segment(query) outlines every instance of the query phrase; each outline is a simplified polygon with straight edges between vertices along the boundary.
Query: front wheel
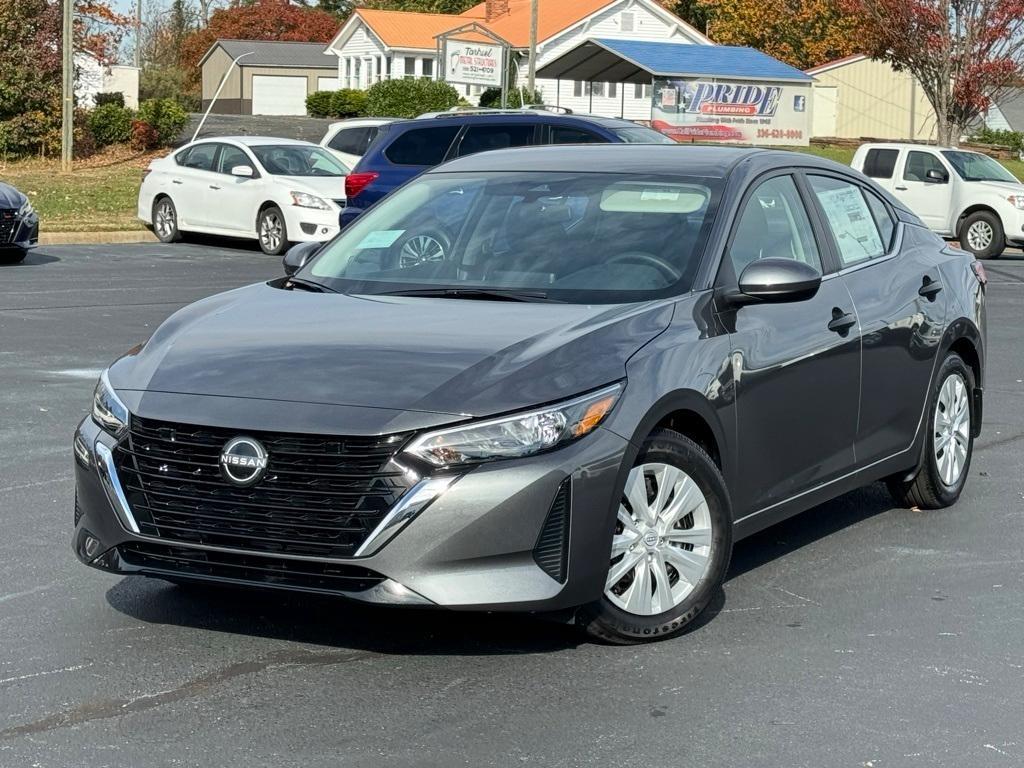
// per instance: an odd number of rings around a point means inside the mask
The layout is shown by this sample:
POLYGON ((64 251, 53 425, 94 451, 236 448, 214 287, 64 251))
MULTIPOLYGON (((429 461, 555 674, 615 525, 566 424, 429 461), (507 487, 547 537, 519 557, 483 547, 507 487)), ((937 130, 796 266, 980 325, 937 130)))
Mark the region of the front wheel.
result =
POLYGON ((287 228, 284 216, 280 209, 274 205, 260 212, 257 222, 257 231, 260 246, 264 253, 275 256, 282 255, 289 247, 287 228))
POLYGON ((979 211, 967 217, 963 223, 960 233, 960 241, 962 248, 974 254, 977 259, 997 258, 1005 249, 1005 236, 1001 222, 998 216, 988 211, 979 211))
POLYGON ((973 451, 973 439, 971 403, 975 383, 972 371, 957 354, 950 353, 943 362, 931 400, 926 428, 930 428, 925 443, 923 460, 916 476, 910 482, 892 478, 886 482, 890 492, 899 505, 922 509, 935 509, 947 507, 956 502, 961 494, 967 479, 973 451))
POLYGON ((680 635, 705 607, 724 581, 733 545, 728 495, 721 472, 704 450, 683 435, 667 429, 657 431, 646 440, 629 474, 618 510, 603 598, 581 610, 580 618, 587 632, 598 639, 617 644, 632 644, 680 635))

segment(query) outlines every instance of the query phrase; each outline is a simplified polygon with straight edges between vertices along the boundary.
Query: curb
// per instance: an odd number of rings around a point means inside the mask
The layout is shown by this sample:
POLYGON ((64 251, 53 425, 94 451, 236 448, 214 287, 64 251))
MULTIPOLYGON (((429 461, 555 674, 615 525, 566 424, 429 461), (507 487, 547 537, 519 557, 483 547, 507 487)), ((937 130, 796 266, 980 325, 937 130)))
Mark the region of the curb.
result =
POLYGON ((152 232, 145 230, 135 230, 133 231, 96 232, 72 232, 40 233, 38 242, 39 246, 54 245, 81 244, 121 244, 159 242, 152 232))

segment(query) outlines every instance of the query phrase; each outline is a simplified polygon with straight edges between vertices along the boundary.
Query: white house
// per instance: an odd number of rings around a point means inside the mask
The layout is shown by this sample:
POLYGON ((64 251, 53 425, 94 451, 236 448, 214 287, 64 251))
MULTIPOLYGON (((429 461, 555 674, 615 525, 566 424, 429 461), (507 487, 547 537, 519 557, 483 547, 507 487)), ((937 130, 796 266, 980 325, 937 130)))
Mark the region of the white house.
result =
MULTIPOLYGON (((474 22, 511 45, 518 68, 517 85, 526 85, 530 19, 530 0, 487 0, 458 15, 387 11, 358 8, 323 52, 336 57, 339 87, 365 89, 383 78, 439 77, 437 57, 437 36, 474 22)), ((713 45, 708 38, 652 0, 540 0, 538 19, 538 69, 590 38, 662 41, 699 45, 713 45)), ((610 82, 574 82, 537 79, 537 85, 546 103, 567 107, 575 111, 646 120, 651 119, 651 85, 610 82)), ((473 103, 483 90, 482 86, 459 85, 460 92, 473 103)))
POLYGON ((121 92, 124 97, 125 106, 132 109, 137 109, 139 92, 139 68, 130 66, 116 65, 105 65, 94 55, 84 52, 79 52, 74 55, 75 78, 75 97, 80 106, 90 108, 94 106, 96 94, 106 92, 121 92))

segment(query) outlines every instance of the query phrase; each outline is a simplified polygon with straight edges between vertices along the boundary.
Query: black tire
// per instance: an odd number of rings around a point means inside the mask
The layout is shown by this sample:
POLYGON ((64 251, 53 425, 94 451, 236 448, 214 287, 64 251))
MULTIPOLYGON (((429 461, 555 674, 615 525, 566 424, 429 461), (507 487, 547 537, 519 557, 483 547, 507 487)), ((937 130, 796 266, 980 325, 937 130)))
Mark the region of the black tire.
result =
POLYGON ((257 220, 257 236, 260 247, 266 255, 278 256, 283 255, 288 249, 290 245, 288 239, 287 225, 282 212, 277 206, 270 206, 260 211, 257 220))
POLYGON ((897 505, 910 508, 927 509, 938 509, 950 506, 958 500, 966 483, 973 454, 973 424, 974 412, 973 392, 975 384, 973 372, 958 355, 950 352, 941 366, 931 395, 926 422, 921 428, 927 430, 920 467, 915 477, 908 481, 897 478, 890 478, 885 482, 897 505), (968 424, 966 442, 966 458, 953 484, 946 484, 941 471, 935 448, 937 435, 936 424, 936 413, 940 407, 940 394, 947 380, 954 376, 960 376, 967 389, 967 411, 971 420, 968 424))
POLYGON ((28 251, 24 249, 0 250, 0 264, 7 264, 11 265, 20 263, 26 258, 28 251))
MULTIPOLYGON (((654 615, 644 616, 628 612, 612 603, 604 594, 599 601, 582 607, 576 619, 591 636, 607 643, 626 645, 665 639, 681 634, 706 606, 724 582, 732 552, 732 527, 729 497, 721 472, 709 455, 692 440, 672 430, 662 429, 652 434, 644 443, 633 466, 649 463, 664 463, 684 471, 696 484, 706 499, 711 530, 711 542, 708 564, 703 575, 680 603, 670 610, 654 615)), ((648 488, 648 499, 652 489, 648 488)))
POLYGON ((959 238, 961 247, 975 255, 979 259, 987 259, 999 257, 1005 249, 1005 234, 999 217, 994 213, 987 211, 979 211, 972 214, 965 219, 960 229, 959 238), (991 231, 991 239, 987 247, 979 248, 970 244, 971 238, 971 230, 975 225, 982 226, 986 225, 991 231))
POLYGON ((169 197, 163 196, 154 201, 152 213, 153 232, 162 243, 175 243, 182 241, 182 234, 179 228, 176 207, 169 197))

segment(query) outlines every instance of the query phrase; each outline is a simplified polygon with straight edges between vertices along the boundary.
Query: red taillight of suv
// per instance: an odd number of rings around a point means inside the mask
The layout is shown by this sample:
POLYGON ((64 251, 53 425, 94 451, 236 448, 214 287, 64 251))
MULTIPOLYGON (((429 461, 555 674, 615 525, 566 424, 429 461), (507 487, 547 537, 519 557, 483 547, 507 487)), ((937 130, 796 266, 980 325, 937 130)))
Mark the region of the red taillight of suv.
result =
POLYGON ((355 197, 371 183, 379 177, 379 173, 373 172, 367 172, 363 173, 353 173, 348 175, 345 180, 345 189, 346 197, 350 200, 355 197))

